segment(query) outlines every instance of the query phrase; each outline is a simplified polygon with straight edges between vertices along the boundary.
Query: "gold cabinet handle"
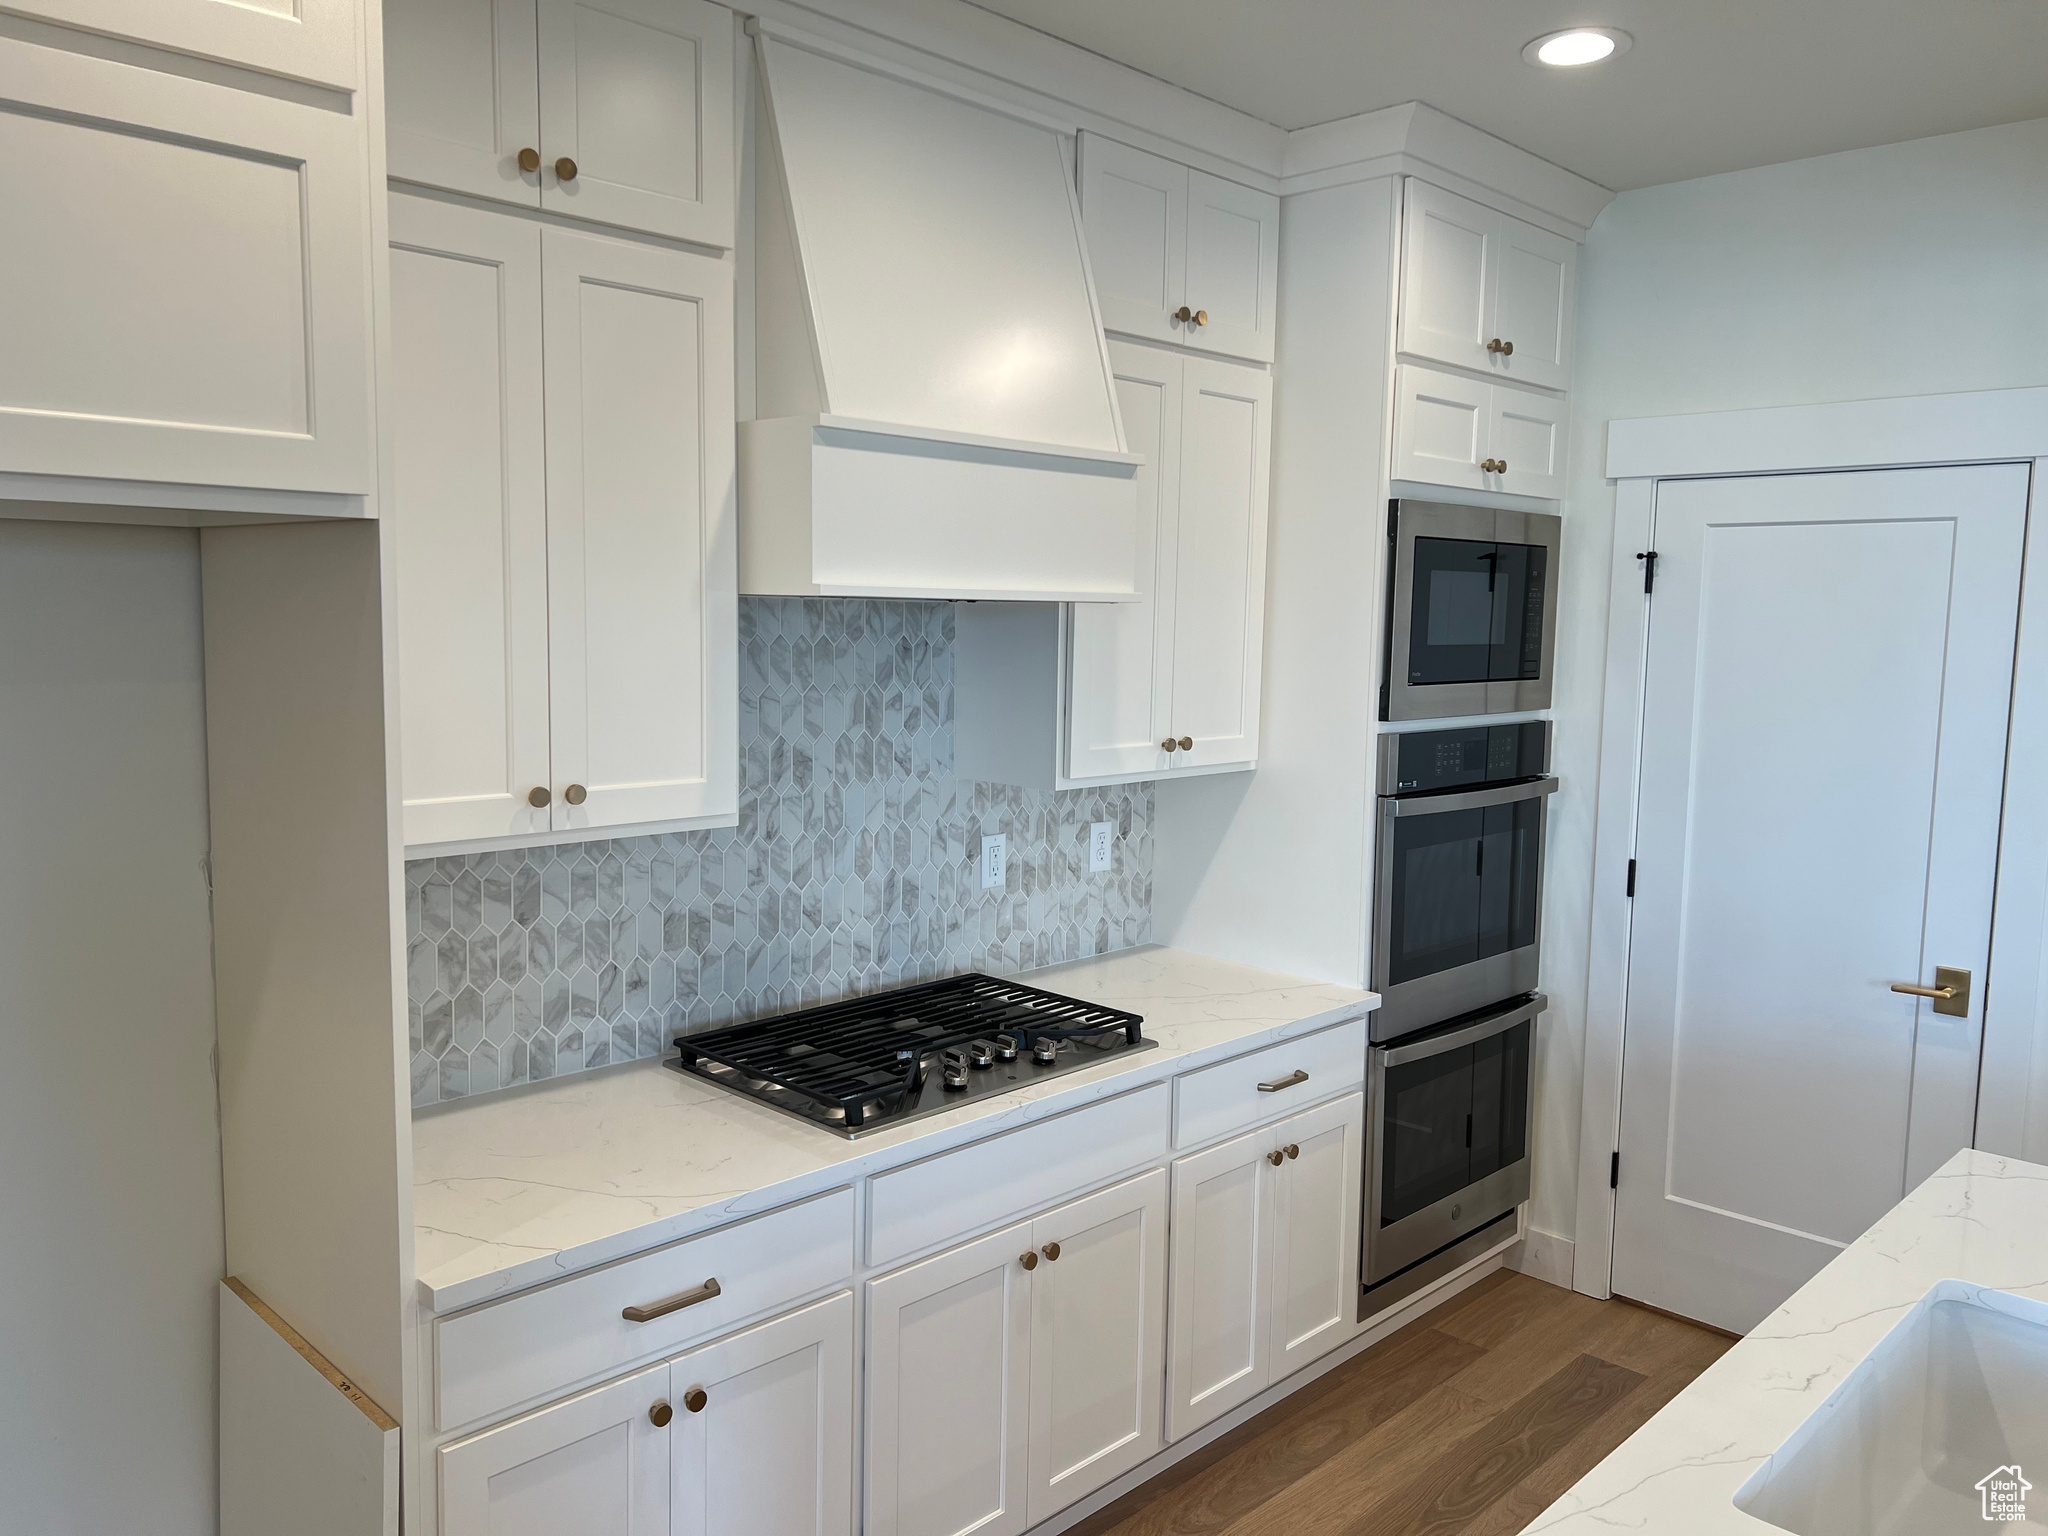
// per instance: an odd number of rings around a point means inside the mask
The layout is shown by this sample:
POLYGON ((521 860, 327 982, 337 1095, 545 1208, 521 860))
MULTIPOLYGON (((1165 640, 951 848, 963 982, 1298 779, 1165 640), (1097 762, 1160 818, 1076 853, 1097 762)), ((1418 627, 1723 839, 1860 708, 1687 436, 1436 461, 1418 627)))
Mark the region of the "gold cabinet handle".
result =
POLYGON ((693 1387, 684 1394, 684 1407, 691 1413, 701 1413, 708 1404, 708 1393, 701 1387, 693 1387))
POLYGON ((1902 982, 1892 983, 1890 988, 1893 992, 1933 1000, 1933 1013, 1954 1017, 1967 1017, 1969 1012, 1972 974, 1968 969, 1937 965, 1934 987, 1902 982))
POLYGON ((1256 1088, 1262 1093, 1278 1092, 1305 1082, 1309 1080, 1309 1073, 1304 1070, 1298 1069, 1286 1077, 1259 1083, 1256 1088))
POLYGON ((558 180, 565 183, 574 181, 578 174, 578 168, 576 163, 572 158, 564 156, 557 159, 554 163, 554 167, 558 180))
POLYGON ((1278 1150, 1273 1150, 1266 1153, 1267 1160, 1274 1166, 1278 1167, 1283 1163, 1284 1159, 1282 1152, 1278 1150))
POLYGON ((1179 744, 1176 739, 1169 737, 1161 741, 1161 750, 1168 753, 1178 750, 1179 744))
POLYGON ((579 806, 586 802, 588 792, 585 786, 578 783, 572 783, 565 788, 564 795, 565 801, 572 806, 579 806))
POLYGON ((544 786, 537 786, 531 789, 527 798, 530 806, 537 809, 547 807, 551 802, 552 796, 550 790, 544 786))
POLYGON ((1194 318, 1194 313, 1189 306, 1184 304, 1171 314, 1171 318, 1182 323, 1191 323, 1194 318))
POLYGON ((1039 1261, 1039 1257, 1036 1251, 1026 1251, 1019 1257, 1019 1263, 1024 1270, 1029 1271, 1035 1270, 1039 1261))
POLYGON ((1300 1152, 1299 1145, 1290 1143, 1282 1149, 1285 1157, 1290 1160, 1298 1159, 1300 1152))
POLYGON ((516 162, 521 172, 528 174, 536 174, 541 169, 541 158, 537 149, 529 147, 520 150, 516 157, 516 162))
POLYGON ((1193 740, 1191 736, 1183 736, 1178 739, 1177 745, 1181 751, 1191 751, 1194 745, 1193 740))
POLYGON ((667 1427, 672 1420, 673 1412, 670 1404, 665 1401, 659 1401, 650 1409, 649 1414, 650 1421, 658 1428, 667 1427))
POLYGON ((1489 353, 1505 357, 1513 355, 1514 347, 1512 342, 1505 341, 1500 338, 1492 338, 1486 346, 1489 353))
POLYGON ((1058 1260, 1061 1254, 1061 1245, 1055 1241, 1044 1245, 1041 1251, 1049 1262, 1058 1260))
POLYGON ((624 1320, 636 1323, 645 1323, 720 1296, 723 1290, 716 1278, 710 1278, 698 1287, 678 1294, 644 1307, 630 1306, 624 1309, 621 1315, 624 1320))

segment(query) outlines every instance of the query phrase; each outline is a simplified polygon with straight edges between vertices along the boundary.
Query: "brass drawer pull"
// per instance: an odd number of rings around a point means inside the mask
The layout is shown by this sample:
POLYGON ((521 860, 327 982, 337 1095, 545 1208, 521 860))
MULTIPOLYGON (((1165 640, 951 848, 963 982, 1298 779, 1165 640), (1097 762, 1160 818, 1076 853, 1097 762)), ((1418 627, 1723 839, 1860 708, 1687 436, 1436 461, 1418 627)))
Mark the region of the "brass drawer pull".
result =
POLYGON ((697 1287, 670 1297, 646 1307, 630 1306, 624 1309, 621 1314, 624 1320, 636 1323, 650 1322, 675 1312, 718 1297, 722 1294, 722 1288, 714 1277, 697 1287))
POLYGON ((1278 1092, 1310 1080, 1308 1072, 1299 1069, 1285 1077, 1257 1084, 1258 1092, 1265 1093, 1278 1092))

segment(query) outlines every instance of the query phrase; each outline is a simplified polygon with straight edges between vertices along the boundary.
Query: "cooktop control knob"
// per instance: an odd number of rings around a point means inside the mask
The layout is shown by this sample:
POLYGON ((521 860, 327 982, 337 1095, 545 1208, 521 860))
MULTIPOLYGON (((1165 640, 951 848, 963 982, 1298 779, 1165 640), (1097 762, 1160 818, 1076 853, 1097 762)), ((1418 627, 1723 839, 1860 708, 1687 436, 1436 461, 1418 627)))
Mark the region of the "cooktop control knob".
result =
POLYGON ((940 1053, 944 1087, 949 1090, 964 1090, 969 1084, 968 1058, 964 1052, 950 1048, 940 1053))
POLYGON ((988 1041, 974 1041, 968 1048, 969 1067, 979 1070, 991 1069, 994 1064, 994 1050, 988 1041))
POLYGON ((1058 1055, 1060 1042, 1052 1038, 1041 1037, 1033 1045, 1033 1056, 1036 1063, 1044 1065, 1054 1065, 1058 1055))
POLYGON ((1016 1061, 1018 1056, 1019 1042, 1017 1037, 1008 1033, 998 1033, 994 1038, 993 1042, 997 1059, 1006 1063, 1016 1061))

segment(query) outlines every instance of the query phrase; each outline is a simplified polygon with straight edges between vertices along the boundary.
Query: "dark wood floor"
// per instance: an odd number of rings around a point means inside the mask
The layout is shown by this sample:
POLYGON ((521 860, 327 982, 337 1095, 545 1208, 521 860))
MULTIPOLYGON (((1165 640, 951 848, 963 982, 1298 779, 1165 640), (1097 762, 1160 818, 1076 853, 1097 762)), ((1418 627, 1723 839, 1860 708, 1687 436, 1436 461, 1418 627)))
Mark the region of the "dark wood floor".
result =
POLYGON ((1074 1536, 1511 1536, 1522 1528, 1729 1347, 1729 1337, 1619 1300, 1601 1302, 1513 1272, 1501 1270, 1072 1529, 1074 1536))

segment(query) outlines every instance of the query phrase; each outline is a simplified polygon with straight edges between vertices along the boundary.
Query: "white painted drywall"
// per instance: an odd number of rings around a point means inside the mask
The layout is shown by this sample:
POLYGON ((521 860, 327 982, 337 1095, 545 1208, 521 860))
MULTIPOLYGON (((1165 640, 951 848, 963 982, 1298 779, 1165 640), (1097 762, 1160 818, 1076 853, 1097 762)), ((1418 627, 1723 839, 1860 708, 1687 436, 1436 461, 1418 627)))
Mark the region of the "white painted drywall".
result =
POLYGON ((0 1531, 10 1536, 97 1536, 118 1531, 194 1536, 215 1531, 215 1291, 223 1266, 222 1198, 213 1072, 214 1010, 206 881, 208 822, 197 534, 184 530, 0 521, 0 927, 0 1384, 0 1531))
POLYGON ((1568 1235, 1574 1230, 1593 836, 1614 491, 1602 476, 1607 422, 1619 418, 2048 384, 2048 119, 1833 155, 1621 194, 1598 219, 1582 253, 1571 475, 1567 500, 1556 697, 1557 767, 1565 782, 1551 809, 1543 984, 1553 1001, 1549 1045, 1539 1061, 1532 1227, 1568 1235))

